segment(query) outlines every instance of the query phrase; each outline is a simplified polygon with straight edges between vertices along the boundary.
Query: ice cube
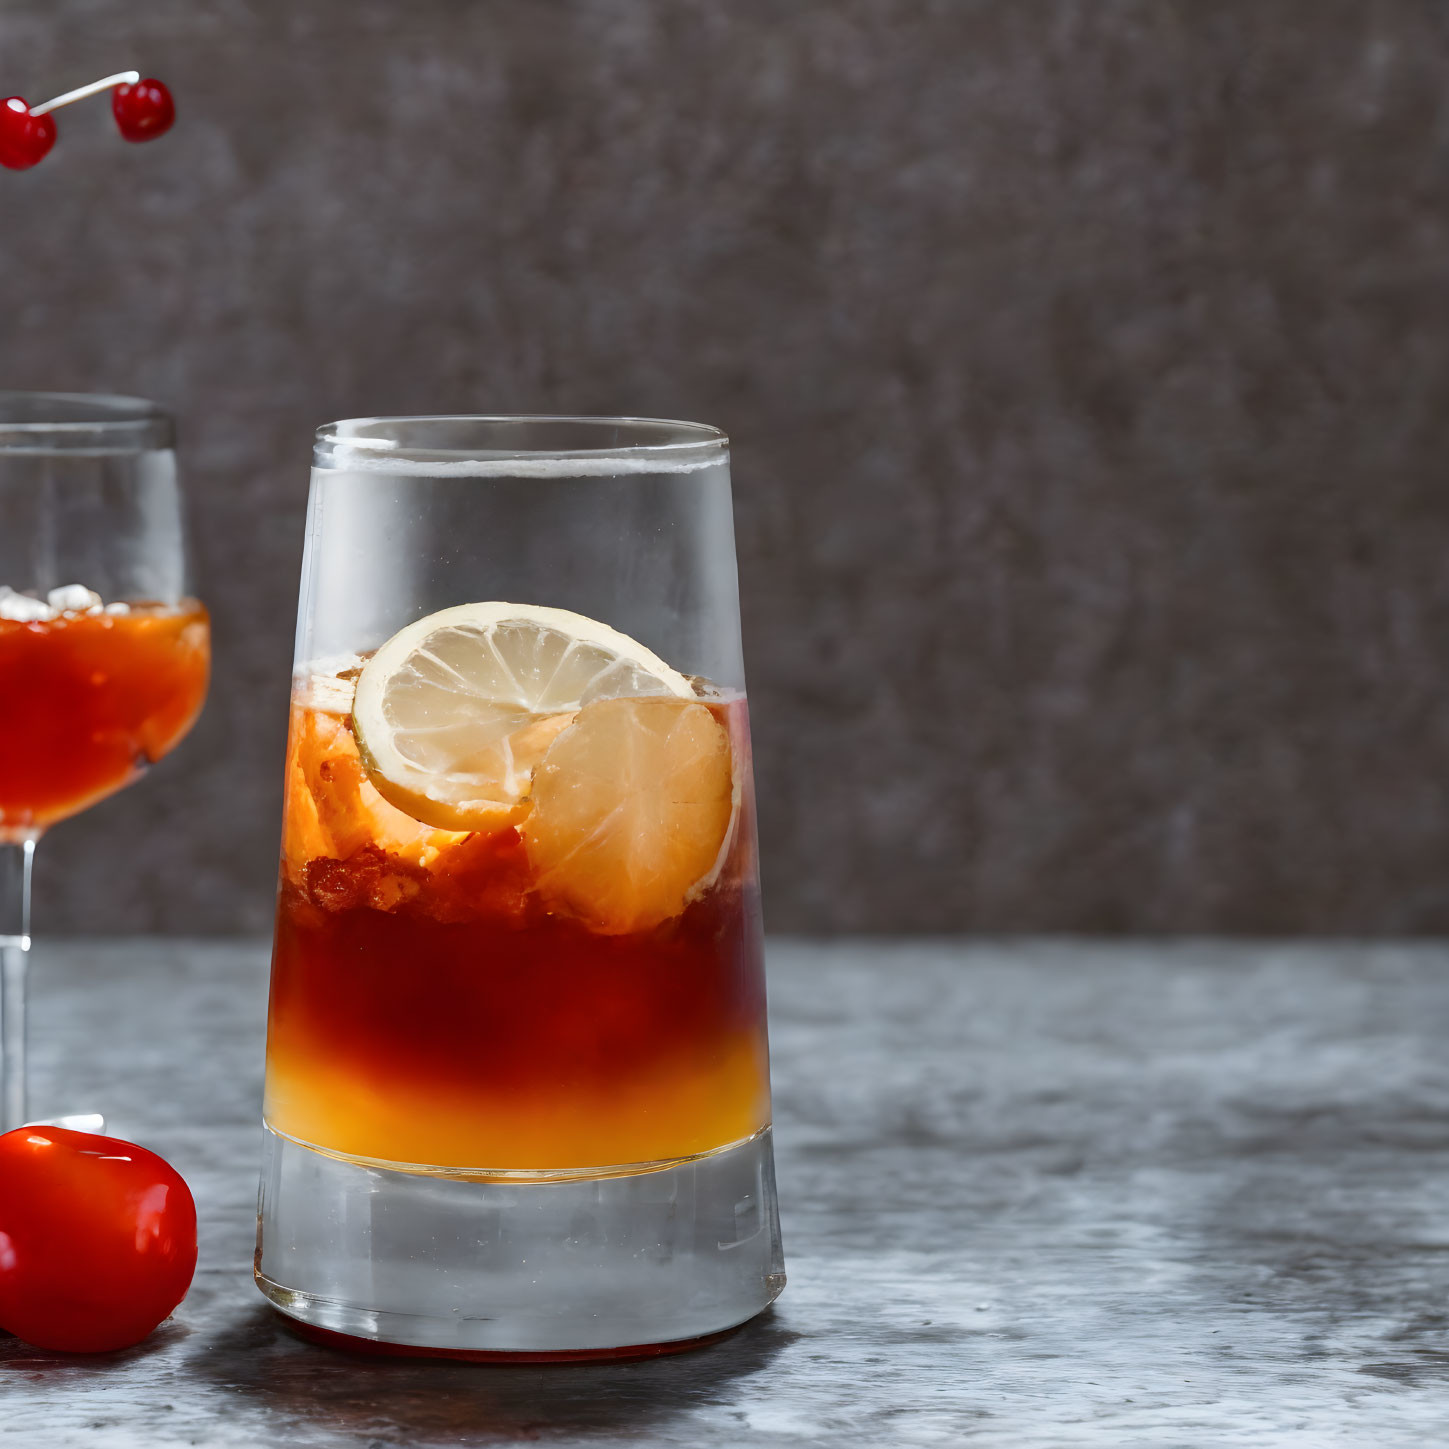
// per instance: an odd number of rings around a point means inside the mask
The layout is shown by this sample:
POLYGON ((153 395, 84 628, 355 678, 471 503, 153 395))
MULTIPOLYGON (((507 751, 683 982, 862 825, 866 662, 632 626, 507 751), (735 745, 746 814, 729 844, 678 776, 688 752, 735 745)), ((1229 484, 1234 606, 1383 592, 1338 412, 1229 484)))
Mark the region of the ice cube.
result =
POLYGON ((298 692, 302 703, 318 712, 345 716, 351 713, 356 686, 355 677, 365 661, 358 654, 347 654, 327 657, 316 662, 302 675, 298 692))
POLYGON ((0 586, 0 619, 24 622, 31 622, 52 619, 56 612, 46 602, 15 590, 8 586, 0 586))
POLYGON ((102 604, 101 596, 83 585, 77 584, 70 584, 50 590, 47 596, 48 603, 53 611, 81 613, 100 608, 102 604))

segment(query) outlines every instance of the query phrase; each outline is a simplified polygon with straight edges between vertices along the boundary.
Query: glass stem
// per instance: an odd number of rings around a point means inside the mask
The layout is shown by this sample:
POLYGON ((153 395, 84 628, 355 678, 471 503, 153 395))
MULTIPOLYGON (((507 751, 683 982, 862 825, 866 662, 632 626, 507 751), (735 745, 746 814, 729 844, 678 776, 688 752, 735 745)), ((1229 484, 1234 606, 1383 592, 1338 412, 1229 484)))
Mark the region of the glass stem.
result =
POLYGON ((30 897, 35 840, 0 843, 0 1130, 9 1131, 26 1121, 26 990, 30 943, 30 897))

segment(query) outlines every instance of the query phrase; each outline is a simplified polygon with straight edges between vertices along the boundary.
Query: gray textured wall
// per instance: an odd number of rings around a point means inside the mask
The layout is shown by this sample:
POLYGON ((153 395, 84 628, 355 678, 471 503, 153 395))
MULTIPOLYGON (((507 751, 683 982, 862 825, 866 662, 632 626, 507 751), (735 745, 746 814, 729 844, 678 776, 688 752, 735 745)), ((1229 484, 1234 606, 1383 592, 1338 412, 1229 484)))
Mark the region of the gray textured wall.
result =
POLYGON ((182 119, 155 147, 124 147, 101 104, 63 117, 61 147, 34 173, 0 175, 0 385, 141 391, 179 414, 206 594, 216 613, 218 679, 204 726, 150 781, 56 831, 42 849, 40 928, 255 929, 269 920, 286 690, 310 432, 320 420, 375 411, 617 411, 703 418, 731 431, 771 922, 776 928, 1367 931, 1449 930, 1449 495, 1449 5, 1422 0, 727 0, 314 0, 304 5, 226 0, 7 0, 0 12, 0 92, 39 98, 132 62, 173 85, 182 119))

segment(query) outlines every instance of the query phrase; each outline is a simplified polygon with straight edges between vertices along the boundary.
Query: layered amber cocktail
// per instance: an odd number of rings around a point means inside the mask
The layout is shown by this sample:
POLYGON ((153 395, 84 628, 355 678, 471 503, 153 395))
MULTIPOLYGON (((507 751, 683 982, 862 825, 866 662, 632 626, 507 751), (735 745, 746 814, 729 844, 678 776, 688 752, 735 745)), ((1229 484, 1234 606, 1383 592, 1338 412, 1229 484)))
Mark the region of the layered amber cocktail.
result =
MULTIPOLYGON (((471 782, 492 792, 473 807, 477 830, 454 804, 417 799, 413 807, 443 824, 429 825, 388 802, 368 775, 351 722, 354 666, 299 680, 290 722, 282 864, 270 1016, 266 1118, 278 1132, 360 1158, 456 1169, 582 1169, 665 1162, 745 1140, 769 1123, 768 1073, 745 701, 658 694, 598 701, 577 709, 529 712, 527 699, 508 701, 510 734, 464 745, 471 753, 497 746, 537 756, 543 799, 529 776, 471 782), (641 818, 683 779, 696 799, 663 801, 668 820, 641 818), (681 737, 667 762, 646 758, 674 733, 681 737), (581 781, 601 798, 575 802, 581 781)), ((542 636, 527 618, 512 631, 531 645, 542 636)), ((454 631, 455 653, 466 656, 469 644, 454 631)), ((570 637, 554 633, 547 642, 567 650, 570 637)))
POLYGON ((758 1313, 783 1287, 773 1175, 762 946, 749 731, 741 671, 725 439, 710 428, 624 419, 364 419, 319 433, 290 717, 281 866, 270 1003, 257 1281, 272 1303, 311 1329, 435 1352, 571 1357, 685 1346, 758 1313))

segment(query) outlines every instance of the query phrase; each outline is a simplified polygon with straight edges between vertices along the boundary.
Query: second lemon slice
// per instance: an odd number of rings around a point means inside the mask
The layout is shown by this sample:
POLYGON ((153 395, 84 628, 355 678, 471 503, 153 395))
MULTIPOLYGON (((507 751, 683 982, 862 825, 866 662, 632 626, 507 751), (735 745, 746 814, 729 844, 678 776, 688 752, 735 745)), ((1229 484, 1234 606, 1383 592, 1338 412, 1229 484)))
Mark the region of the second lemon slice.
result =
POLYGON ((456 607, 422 618, 394 635, 369 659, 358 678, 351 722, 370 780, 385 799, 421 822, 449 830, 484 830, 506 824, 522 813, 534 770, 552 742, 584 705, 600 700, 644 696, 694 697, 689 682, 636 640, 585 616, 556 608, 485 601, 456 607))

